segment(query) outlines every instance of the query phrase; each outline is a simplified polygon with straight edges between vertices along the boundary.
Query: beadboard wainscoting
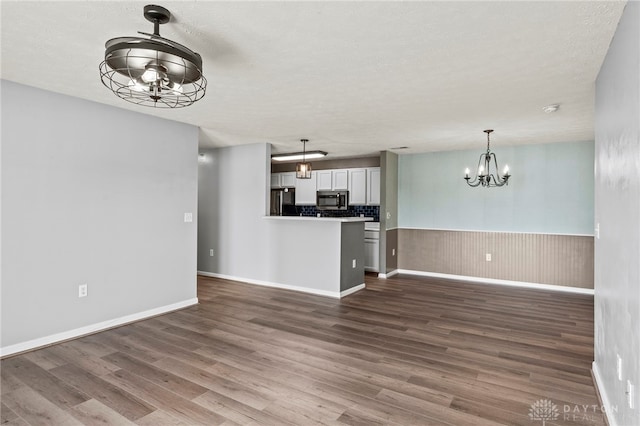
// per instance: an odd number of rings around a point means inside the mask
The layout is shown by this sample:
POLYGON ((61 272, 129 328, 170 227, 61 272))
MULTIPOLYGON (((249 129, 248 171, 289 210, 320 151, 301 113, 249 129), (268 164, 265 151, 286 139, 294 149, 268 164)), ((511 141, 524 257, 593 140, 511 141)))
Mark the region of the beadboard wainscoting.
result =
POLYGON ((547 234, 418 229, 400 228, 398 232, 398 269, 524 282, 593 289, 594 277, 594 242, 592 236, 547 234), (491 254, 491 261, 486 261, 486 254, 491 254))
POLYGON ((386 230, 386 269, 385 273, 389 273, 398 269, 398 228, 386 230))

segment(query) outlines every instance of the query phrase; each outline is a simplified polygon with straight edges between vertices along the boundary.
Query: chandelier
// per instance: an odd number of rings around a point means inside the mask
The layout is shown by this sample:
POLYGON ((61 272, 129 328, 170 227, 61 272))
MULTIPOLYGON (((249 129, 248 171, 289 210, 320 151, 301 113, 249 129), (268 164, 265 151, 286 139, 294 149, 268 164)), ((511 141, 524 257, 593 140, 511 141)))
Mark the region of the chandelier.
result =
POLYGON ((144 8, 144 17, 155 25, 153 34, 137 32, 149 38, 135 37, 119 37, 108 40, 105 44, 105 59, 99 66, 102 83, 118 97, 135 104, 160 108, 177 108, 189 106, 205 95, 207 81, 202 74, 202 59, 200 55, 180 44, 160 36, 159 25, 169 22, 171 14, 165 7, 147 4, 144 8))
POLYGON ((303 153, 302 162, 296 163, 296 178, 301 179, 310 179, 312 170, 311 163, 305 161, 306 147, 307 139, 300 139, 303 144, 303 153))
POLYGON ((502 175, 499 172, 496 155, 490 151, 490 135, 494 130, 489 129, 484 131, 487 135, 487 152, 480 155, 477 170, 477 175, 472 181, 469 175, 470 171, 469 168, 466 168, 464 178, 469 186, 475 187, 479 186, 488 187, 500 187, 507 184, 510 177, 508 165, 505 165, 502 175))

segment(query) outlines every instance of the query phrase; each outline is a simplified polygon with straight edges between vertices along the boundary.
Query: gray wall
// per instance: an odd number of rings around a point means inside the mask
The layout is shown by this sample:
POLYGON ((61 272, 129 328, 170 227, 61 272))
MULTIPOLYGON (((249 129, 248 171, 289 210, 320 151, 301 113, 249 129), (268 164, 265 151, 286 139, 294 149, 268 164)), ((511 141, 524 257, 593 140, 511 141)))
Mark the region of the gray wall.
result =
POLYGON ((380 156, 381 162, 381 196, 380 219, 380 273, 386 273, 397 269, 397 234, 396 230, 398 225, 398 176, 399 158, 397 154, 387 151, 383 151, 380 156), (394 249, 396 252, 396 256, 392 255, 394 249))
POLYGON ((2 80, 2 348, 195 298, 196 290, 197 131, 196 127, 36 89, 2 80), (78 286, 81 282, 88 284, 88 298, 78 298, 78 286), (184 212, 194 212, 194 223, 184 223, 184 212))
POLYGON ((595 357, 594 370, 600 378, 601 391, 618 410, 611 413, 619 425, 640 425, 640 214, 640 2, 630 1, 626 7, 596 82, 595 131, 596 136, 595 221, 600 225, 600 238, 595 240, 595 357), (635 410, 630 410, 625 397, 625 385, 628 378, 635 386, 635 410), (622 358, 622 382, 616 376, 616 353, 622 358))
POLYGON ((265 253, 276 248, 269 246, 268 233, 263 217, 268 211, 268 197, 270 145, 262 143, 203 151, 204 156, 199 162, 198 263, 198 271, 218 272, 224 274, 253 279, 264 279, 263 272, 270 267, 265 253), (210 256, 210 249, 214 249, 214 256, 210 256))
POLYGON ((341 267, 340 280, 340 291, 344 291, 361 284, 364 283, 364 225, 361 223, 341 223, 341 248, 340 263, 341 267), (353 258, 357 261, 354 269, 352 262, 353 258))
MULTIPOLYGON (((294 218, 267 218, 270 177, 270 144, 261 143, 203 151, 199 164, 198 271, 230 277, 260 284, 266 284, 335 296, 339 294, 341 285, 340 260, 342 251, 354 249, 352 245, 341 246, 341 223, 336 221, 294 218)), ((363 229, 357 239, 359 243, 358 250, 358 266, 363 265, 364 254, 363 229)), ((359 269, 361 276, 360 285, 364 277, 363 269, 359 269)), ((365 227, 362 222, 353 226, 365 227)))

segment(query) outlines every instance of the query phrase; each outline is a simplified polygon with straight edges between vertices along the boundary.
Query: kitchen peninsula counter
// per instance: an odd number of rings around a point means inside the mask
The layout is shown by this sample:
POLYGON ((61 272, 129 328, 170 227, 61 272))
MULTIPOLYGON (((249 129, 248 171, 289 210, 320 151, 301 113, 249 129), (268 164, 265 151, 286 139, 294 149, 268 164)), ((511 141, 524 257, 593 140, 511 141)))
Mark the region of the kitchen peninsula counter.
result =
POLYGON ((373 217, 328 217, 306 216, 265 216, 264 219, 285 220, 291 220, 314 221, 322 221, 343 222, 347 223, 358 222, 366 222, 375 220, 373 217))
POLYGON ((279 287, 339 298, 364 288, 364 223, 374 219, 370 217, 324 217, 302 216, 264 216, 271 238, 275 244, 269 252, 269 263, 272 268, 273 282, 280 283, 279 287))

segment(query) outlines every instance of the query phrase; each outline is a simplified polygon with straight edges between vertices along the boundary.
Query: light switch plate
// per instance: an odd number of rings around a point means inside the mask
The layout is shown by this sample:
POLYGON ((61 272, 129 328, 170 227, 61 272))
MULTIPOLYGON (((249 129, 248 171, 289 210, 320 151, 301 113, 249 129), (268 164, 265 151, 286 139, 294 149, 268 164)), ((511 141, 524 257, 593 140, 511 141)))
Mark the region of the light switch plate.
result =
POLYGON ((193 214, 191 213, 184 213, 184 222, 186 223, 193 222, 193 214))

